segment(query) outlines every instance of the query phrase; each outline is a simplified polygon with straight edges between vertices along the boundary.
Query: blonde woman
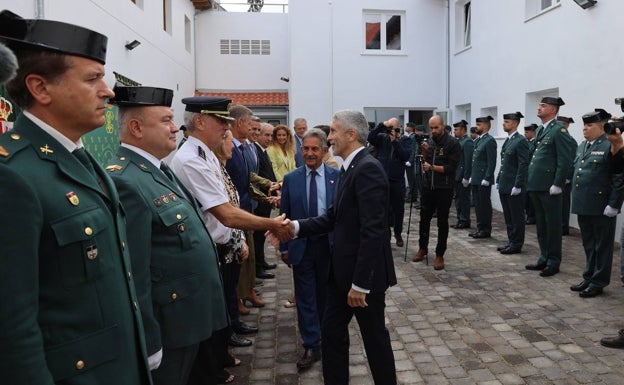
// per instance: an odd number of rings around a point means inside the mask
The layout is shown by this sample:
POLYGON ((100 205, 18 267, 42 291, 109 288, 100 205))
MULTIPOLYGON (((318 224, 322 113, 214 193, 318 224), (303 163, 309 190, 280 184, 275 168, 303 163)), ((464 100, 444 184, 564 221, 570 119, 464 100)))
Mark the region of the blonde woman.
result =
POLYGON ((294 138, 289 128, 284 125, 277 125, 273 132, 271 145, 267 149, 267 153, 271 161, 274 173, 277 181, 281 182, 285 175, 296 168, 295 157, 295 147, 294 138))

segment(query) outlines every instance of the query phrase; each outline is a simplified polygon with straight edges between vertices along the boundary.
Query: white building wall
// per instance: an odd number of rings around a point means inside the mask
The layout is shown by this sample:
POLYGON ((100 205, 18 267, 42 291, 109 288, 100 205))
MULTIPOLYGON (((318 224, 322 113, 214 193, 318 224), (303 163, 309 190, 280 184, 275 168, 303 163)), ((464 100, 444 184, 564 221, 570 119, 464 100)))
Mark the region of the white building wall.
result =
POLYGON ((290 94, 291 117, 306 117, 310 125, 329 123, 333 112, 342 109, 362 110, 366 107, 385 108, 444 108, 445 102, 446 44, 445 26, 446 18, 446 3, 436 0, 386 0, 338 1, 298 0, 289 4, 290 65, 291 71, 290 94), (364 29, 363 12, 365 10, 381 10, 404 11, 406 19, 406 30, 402 31, 403 55, 372 55, 364 51, 364 29))
MULTIPOLYGON (((104 1, 88 0, 41 0, 45 18, 76 24, 102 33, 108 37, 106 70, 107 74, 106 79, 111 88, 114 84, 114 71, 145 85, 174 89, 173 109, 182 112, 184 108, 180 102, 181 98, 193 95, 195 88, 195 65, 193 43, 190 52, 186 50, 184 16, 191 20, 191 43, 195 9, 190 1, 171 1, 171 33, 165 32, 162 27, 162 2, 158 0, 143 0, 143 10, 129 0, 108 0, 104 1), (142 44, 130 52, 124 47, 126 42, 137 39, 142 44)), ((26 18, 35 18, 37 0, 32 0, 0 0, 0 9, 8 9, 26 18)), ((182 124, 182 114, 177 112, 175 121, 182 124)))
MULTIPOLYGON (((613 103, 614 97, 624 95, 621 70, 624 66, 624 55, 620 55, 624 25, 613 21, 612 15, 624 15, 624 1, 601 1, 594 7, 585 11, 572 1, 564 0, 539 15, 526 10, 540 2, 535 0, 502 1, 498 0, 475 0, 471 2, 472 12, 471 47, 464 50, 457 49, 461 44, 456 40, 463 35, 457 28, 465 0, 450 0, 451 26, 451 104, 455 121, 465 118, 462 105, 470 105, 472 126, 474 119, 491 107, 497 107, 496 125, 491 132, 498 140, 499 155, 505 135, 502 129, 502 114, 520 110, 526 117, 520 124, 541 123, 536 115, 537 104, 547 90, 554 95, 562 97, 566 104, 560 108, 560 115, 573 117, 576 122, 570 126, 570 132, 579 143, 583 140, 581 115, 600 106, 619 116, 623 115, 620 108, 613 103)), ((496 209, 501 209, 498 193, 493 188, 492 201, 496 209)), ((571 224, 577 227, 576 216, 572 215, 571 224)))
POLYGON ((197 54, 196 58, 197 68, 197 89, 219 91, 273 90, 284 91, 288 90, 288 84, 279 78, 289 76, 288 14, 268 13, 249 13, 245 12, 235 13, 212 11, 206 11, 197 14, 196 34, 197 54), (270 40, 270 55, 225 55, 220 53, 220 39, 270 40))

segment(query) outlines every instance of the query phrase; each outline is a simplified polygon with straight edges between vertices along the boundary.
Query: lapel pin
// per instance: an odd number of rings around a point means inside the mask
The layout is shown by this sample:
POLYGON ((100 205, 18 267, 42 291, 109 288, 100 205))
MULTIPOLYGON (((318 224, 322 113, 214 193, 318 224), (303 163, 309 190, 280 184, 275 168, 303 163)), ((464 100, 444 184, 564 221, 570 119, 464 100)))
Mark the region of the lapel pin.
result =
POLYGON ((79 199, 77 195, 72 191, 71 191, 66 194, 66 197, 72 205, 76 206, 79 205, 79 199))

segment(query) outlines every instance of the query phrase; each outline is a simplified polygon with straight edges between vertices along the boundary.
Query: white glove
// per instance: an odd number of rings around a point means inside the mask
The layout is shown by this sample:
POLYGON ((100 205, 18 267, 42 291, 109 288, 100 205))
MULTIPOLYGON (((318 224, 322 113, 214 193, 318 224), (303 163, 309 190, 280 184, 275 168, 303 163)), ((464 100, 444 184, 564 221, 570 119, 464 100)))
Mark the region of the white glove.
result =
POLYGON ((521 194, 522 190, 522 189, 517 187, 513 187, 510 194, 511 196, 515 196, 521 194))
POLYGON ((562 189, 560 187, 553 185, 552 185, 549 190, 550 195, 558 195, 562 193, 562 189))
POLYGON ((152 371, 158 369, 161 363, 163 354, 163 350, 162 347, 159 351, 152 355, 148 357, 148 364, 151 372, 152 371))
POLYGON ((618 215, 618 209, 614 208, 610 207, 612 206, 607 205, 604 210, 603 215, 604 215, 611 218, 612 217, 614 217, 618 215))
POLYGON ((467 188, 469 185, 469 180, 464 178, 463 178, 461 182, 464 188, 467 188))
POLYGON ((566 179, 565 182, 566 185, 571 183, 571 180, 570 179, 566 179))
POLYGON ((484 179, 484 180, 481 181, 481 186, 487 187, 490 186, 490 182, 488 182, 488 181, 484 179))
POLYGON ((469 178, 468 183, 471 184, 472 178, 469 178))
POLYGON ((407 167, 411 167, 411 163, 408 161, 406 162, 405 163, 406 168, 407 167))

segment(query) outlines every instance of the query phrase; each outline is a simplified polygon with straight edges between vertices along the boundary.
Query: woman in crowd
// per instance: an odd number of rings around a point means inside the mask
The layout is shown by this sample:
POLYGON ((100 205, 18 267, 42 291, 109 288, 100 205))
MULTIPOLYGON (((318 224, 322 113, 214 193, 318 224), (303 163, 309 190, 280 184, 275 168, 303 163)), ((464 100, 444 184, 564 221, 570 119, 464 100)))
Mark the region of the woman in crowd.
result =
POLYGON ((283 181, 284 175, 296 168, 295 159, 295 147, 294 138, 289 128, 284 125, 277 125, 273 132, 272 139, 273 137, 272 144, 267 149, 267 153, 271 161, 276 179, 279 182, 283 181))

